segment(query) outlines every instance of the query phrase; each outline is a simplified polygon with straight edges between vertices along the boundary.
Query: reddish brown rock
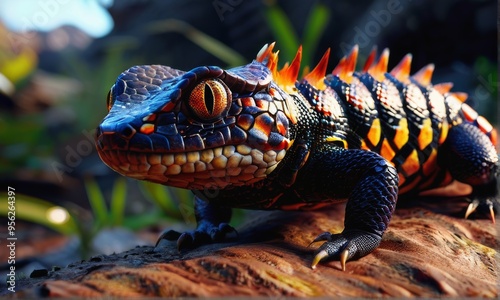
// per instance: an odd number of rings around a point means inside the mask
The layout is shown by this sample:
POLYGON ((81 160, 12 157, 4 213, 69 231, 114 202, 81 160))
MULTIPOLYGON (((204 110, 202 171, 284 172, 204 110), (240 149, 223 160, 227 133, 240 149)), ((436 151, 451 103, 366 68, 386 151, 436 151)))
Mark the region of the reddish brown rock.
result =
POLYGON ((325 231, 338 231, 342 229, 343 209, 319 212, 282 212, 262 213, 252 222, 239 229, 240 237, 231 243, 209 245, 184 253, 178 253, 173 245, 160 253, 154 252, 152 247, 139 247, 126 252, 78 263, 49 274, 47 278, 22 280, 18 285, 25 288, 16 296, 50 296, 57 297, 80 296, 86 297, 105 296, 156 296, 169 297, 192 296, 282 296, 403 297, 415 296, 422 297, 456 296, 465 297, 498 297, 499 268, 495 248, 498 248, 495 226, 488 219, 468 220, 454 216, 464 205, 456 207, 446 215, 433 212, 426 208, 404 208, 397 211, 379 248, 371 254, 357 261, 348 262, 346 272, 341 271, 339 262, 322 263, 315 271, 310 268, 315 246, 308 249, 307 244, 318 234, 325 231))

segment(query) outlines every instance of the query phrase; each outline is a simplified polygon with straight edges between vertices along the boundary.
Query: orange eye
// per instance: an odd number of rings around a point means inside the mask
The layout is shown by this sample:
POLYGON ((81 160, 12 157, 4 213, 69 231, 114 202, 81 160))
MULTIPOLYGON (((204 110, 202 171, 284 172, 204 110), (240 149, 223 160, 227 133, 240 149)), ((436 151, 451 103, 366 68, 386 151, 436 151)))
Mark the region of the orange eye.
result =
POLYGON ((231 102, 231 96, 225 85, 220 81, 216 79, 210 79, 212 80, 207 80, 200 83, 193 89, 189 97, 188 104, 192 112, 200 119, 204 121, 208 121, 216 119, 222 116, 227 110, 231 102))

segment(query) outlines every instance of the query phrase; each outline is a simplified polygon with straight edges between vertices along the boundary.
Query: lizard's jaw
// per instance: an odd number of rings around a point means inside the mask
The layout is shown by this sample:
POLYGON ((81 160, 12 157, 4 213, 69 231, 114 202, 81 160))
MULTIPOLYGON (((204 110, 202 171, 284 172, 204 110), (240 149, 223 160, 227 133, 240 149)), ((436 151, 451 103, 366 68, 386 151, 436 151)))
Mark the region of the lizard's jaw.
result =
POLYGON ((286 154, 285 148, 279 151, 273 150, 263 151, 244 145, 230 145, 197 151, 170 153, 141 152, 137 151, 113 150, 108 143, 113 138, 102 134, 96 137, 96 143, 99 155, 108 166, 120 174, 137 179, 150 181, 166 185, 194 190, 221 189, 231 186, 245 186, 261 180, 273 171, 286 154))

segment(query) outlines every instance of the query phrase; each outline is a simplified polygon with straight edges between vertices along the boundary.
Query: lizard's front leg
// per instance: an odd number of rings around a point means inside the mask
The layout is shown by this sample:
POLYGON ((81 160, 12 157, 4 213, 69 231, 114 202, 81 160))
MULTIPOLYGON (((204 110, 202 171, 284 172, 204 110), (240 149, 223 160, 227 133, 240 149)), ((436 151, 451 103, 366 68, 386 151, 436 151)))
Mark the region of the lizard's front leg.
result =
POLYGON ((388 225, 396 204, 398 189, 398 177, 396 169, 385 159, 376 153, 362 150, 329 149, 328 151, 318 151, 322 153, 312 158, 302 171, 299 180, 303 180, 309 187, 310 191, 321 191, 321 193, 313 192, 315 198, 321 197, 339 199, 348 198, 345 215, 344 230, 339 234, 324 233, 319 235, 313 242, 326 241, 317 251, 312 264, 313 269, 323 259, 339 259, 344 270, 347 260, 362 257, 376 249, 380 243, 382 236, 388 225))
POLYGON ((169 230, 162 233, 158 239, 156 247, 160 246, 161 248, 163 240, 173 241, 177 240, 177 245, 179 250, 194 247, 213 242, 222 241, 228 233, 235 232, 235 229, 228 224, 231 218, 232 212, 230 208, 217 206, 196 196, 195 197, 194 209, 197 226, 195 230, 182 233, 173 230, 169 230))

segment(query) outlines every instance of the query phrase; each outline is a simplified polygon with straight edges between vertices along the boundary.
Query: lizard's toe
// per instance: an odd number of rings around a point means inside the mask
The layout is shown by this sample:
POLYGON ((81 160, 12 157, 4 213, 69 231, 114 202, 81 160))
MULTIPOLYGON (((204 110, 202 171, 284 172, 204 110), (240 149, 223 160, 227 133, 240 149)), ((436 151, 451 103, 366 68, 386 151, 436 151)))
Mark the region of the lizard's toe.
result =
POLYGON ((348 260, 363 257, 377 248, 381 240, 381 236, 368 232, 356 230, 357 231, 345 231, 339 234, 323 233, 318 236, 313 242, 321 241, 325 240, 326 242, 320 246, 317 250, 311 266, 314 270, 318 263, 323 260, 339 260, 344 271, 345 271, 345 265, 348 260))

